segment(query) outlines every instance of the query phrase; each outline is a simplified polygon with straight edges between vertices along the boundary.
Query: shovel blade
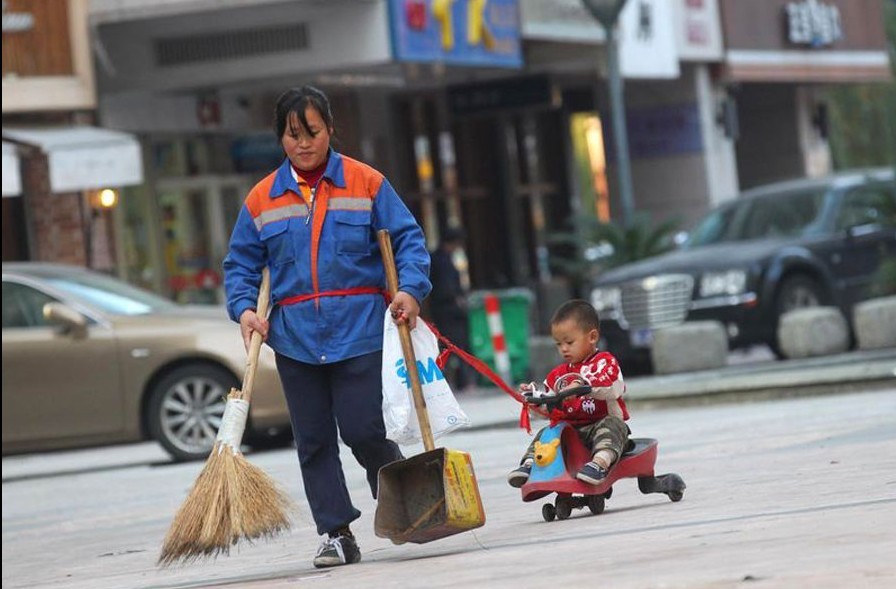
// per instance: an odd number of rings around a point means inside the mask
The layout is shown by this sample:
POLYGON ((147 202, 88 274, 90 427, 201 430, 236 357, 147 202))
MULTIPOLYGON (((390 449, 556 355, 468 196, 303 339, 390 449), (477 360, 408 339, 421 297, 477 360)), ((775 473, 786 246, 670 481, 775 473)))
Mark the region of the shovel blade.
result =
POLYGON ((395 545, 409 542, 421 544, 482 526, 485 522, 485 516, 477 483, 469 454, 465 452, 440 448, 413 457, 388 464, 381 468, 378 474, 378 494, 375 518, 375 532, 378 537, 389 538, 395 545))

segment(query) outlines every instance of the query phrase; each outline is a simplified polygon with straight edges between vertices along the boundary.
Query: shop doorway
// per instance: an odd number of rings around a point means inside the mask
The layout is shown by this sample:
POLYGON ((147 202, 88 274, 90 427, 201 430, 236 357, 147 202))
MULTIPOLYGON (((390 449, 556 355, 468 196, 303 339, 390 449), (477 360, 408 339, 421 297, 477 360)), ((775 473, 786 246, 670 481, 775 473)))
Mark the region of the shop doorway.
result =
POLYGON ((25 229, 27 225, 23 197, 7 197, 3 196, 2 201, 2 261, 21 261, 29 259, 29 254, 25 229))
POLYGON ((210 176, 160 180, 156 186, 161 225, 162 260, 168 289, 173 299, 181 303, 204 304, 218 304, 224 301, 222 282, 222 264, 227 252, 230 234, 249 188, 249 182, 241 177, 210 176))
POLYGON ((223 304, 222 264, 227 252, 230 235, 252 181, 240 175, 209 175, 184 178, 158 179, 152 191, 142 187, 124 192, 119 212, 120 242, 119 275, 129 282, 164 294, 181 303, 200 304, 223 304))

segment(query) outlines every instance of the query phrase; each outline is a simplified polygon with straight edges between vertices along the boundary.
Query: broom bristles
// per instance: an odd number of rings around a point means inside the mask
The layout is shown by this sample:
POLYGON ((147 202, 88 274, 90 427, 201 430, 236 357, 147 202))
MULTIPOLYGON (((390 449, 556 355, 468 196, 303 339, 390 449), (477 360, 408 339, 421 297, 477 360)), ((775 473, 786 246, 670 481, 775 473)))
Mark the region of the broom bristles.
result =
POLYGON ((187 563, 206 557, 229 553, 231 547, 243 539, 250 541, 259 538, 268 538, 288 529, 291 525, 289 514, 294 508, 292 500, 264 471, 247 461, 241 453, 235 452, 226 444, 216 443, 209 458, 185 501, 177 513, 165 538, 158 562, 159 566, 168 566, 177 562, 187 563))

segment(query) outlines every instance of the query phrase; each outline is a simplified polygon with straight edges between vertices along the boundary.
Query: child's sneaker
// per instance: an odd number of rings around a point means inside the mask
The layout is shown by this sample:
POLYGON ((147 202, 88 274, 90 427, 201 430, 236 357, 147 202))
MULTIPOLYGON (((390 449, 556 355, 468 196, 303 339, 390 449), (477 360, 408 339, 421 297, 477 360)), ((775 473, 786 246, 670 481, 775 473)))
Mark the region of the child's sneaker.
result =
POLYGON ((355 563, 361 561, 361 554, 359 548, 355 539, 351 533, 345 534, 336 532, 338 535, 328 537, 322 542, 314 559, 313 563, 316 568, 323 568, 355 563))
POLYGON ((532 463, 527 461, 509 473, 507 479, 508 483, 513 487, 518 488, 522 487, 526 482, 530 475, 532 463))
POLYGON ((601 466, 592 461, 590 461, 583 466, 577 474, 576 478, 585 482, 595 485, 601 484, 607 476, 608 471, 601 466))

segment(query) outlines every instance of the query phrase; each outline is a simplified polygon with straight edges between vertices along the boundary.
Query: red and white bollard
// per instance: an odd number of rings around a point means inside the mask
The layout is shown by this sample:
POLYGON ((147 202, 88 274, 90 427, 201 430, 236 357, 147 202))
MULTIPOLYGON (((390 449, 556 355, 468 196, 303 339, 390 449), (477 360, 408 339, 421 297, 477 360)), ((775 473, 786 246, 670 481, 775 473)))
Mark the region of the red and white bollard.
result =
POLYGON ((498 297, 493 294, 489 293, 484 296, 484 304, 487 322, 493 345, 495 360, 495 366, 498 373, 506 383, 512 383, 511 364, 506 343, 500 309, 500 303, 498 297))

